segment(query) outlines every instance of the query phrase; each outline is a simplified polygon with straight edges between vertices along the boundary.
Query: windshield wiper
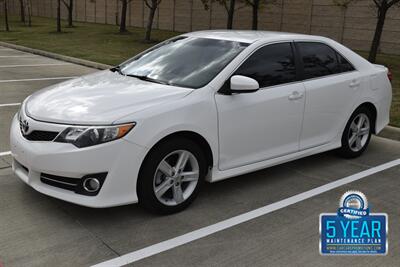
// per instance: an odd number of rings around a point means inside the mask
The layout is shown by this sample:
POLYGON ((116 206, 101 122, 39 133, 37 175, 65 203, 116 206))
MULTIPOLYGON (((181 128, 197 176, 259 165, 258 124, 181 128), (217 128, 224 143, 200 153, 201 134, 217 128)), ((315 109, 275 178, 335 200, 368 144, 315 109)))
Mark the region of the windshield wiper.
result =
POLYGON ((110 69, 110 71, 114 72, 118 72, 119 74, 124 75, 124 73, 122 71, 120 66, 117 66, 110 69))
POLYGON ((109 70, 113 72, 117 72, 121 75, 128 76, 128 77, 132 77, 145 81, 147 81, 162 84, 166 85, 170 85, 170 83, 163 81, 162 81, 142 75, 128 74, 123 73, 120 66, 117 66, 112 68, 109 70))
POLYGON ((147 76, 141 75, 130 74, 126 74, 126 76, 133 77, 141 80, 146 81, 162 84, 166 85, 170 85, 170 83, 163 81, 158 80, 153 78, 151 78, 147 76))

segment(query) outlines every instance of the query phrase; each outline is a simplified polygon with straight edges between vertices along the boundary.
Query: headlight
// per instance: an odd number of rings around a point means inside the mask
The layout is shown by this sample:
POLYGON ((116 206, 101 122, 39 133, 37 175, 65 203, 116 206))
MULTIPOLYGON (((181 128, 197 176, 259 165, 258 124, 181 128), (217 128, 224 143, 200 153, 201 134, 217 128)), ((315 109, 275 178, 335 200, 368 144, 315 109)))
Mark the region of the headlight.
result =
POLYGON ((113 126, 109 126, 101 127, 103 126, 95 127, 69 127, 63 131, 61 133, 54 142, 71 143, 80 148, 85 147, 91 146, 115 140, 121 138, 127 134, 135 125, 135 123, 131 123, 129 124, 119 125, 113 126))

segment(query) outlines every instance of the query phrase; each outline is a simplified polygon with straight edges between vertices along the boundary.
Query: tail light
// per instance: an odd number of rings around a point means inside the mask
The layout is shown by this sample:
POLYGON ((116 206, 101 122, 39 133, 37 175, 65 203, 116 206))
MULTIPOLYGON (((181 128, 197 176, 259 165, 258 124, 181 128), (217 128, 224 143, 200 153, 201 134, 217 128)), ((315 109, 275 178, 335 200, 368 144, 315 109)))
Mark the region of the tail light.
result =
POLYGON ((388 69, 387 75, 390 82, 393 80, 393 75, 391 71, 389 70, 388 69))

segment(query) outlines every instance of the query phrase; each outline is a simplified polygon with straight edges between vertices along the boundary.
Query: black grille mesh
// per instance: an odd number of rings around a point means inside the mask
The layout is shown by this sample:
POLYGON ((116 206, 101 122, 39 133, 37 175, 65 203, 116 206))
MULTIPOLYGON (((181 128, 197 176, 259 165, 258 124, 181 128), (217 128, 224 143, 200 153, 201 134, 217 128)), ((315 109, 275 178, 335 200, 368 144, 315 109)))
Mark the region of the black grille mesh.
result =
POLYGON ((46 131, 33 131, 27 135, 24 135, 24 136, 27 140, 34 141, 51 141, 55 139, 55 138, 58 134, 58 132, 46 131))

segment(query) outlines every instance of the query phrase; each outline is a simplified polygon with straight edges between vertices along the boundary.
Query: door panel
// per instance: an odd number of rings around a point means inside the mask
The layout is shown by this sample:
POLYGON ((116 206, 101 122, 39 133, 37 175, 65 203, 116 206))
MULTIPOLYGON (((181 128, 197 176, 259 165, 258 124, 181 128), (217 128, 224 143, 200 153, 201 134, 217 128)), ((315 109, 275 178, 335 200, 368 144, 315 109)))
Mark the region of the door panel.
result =
POLYGON ((306 90, 306 102, 304 116, 303 126, 300 143, 300 150, 324 144, 333 141, 336 136, 341 133, 343 123, 347 122, 349 114, 359 93, 360 79, 358 72, 354 71, 337 75, 329 76, 304 82, 306 90))
POLYGON ((338 134, 340 134, 344 124, 347 120, 359 91, 361 83, 359 74, 347 60, 332 48, 326 44, 317 42, 296 42, 296 46, 303 68, 304 84, 306 91, 306 99, 303 124, 300 142, 300 150, 325 144, 333 141, 338 134))
POLYGON ((226 95, 216 94, 215 98, 218 111, 219 131, 219 148, 220 152, 219 165, 220 170, 224 170, 257 162, 287 154, 298 151, 299 143, 305 100, 304 94, 305 92, 304 85, 300 82, 271 87, 252 93, 244 94, 226 95))

